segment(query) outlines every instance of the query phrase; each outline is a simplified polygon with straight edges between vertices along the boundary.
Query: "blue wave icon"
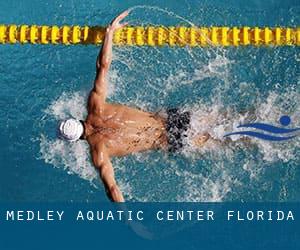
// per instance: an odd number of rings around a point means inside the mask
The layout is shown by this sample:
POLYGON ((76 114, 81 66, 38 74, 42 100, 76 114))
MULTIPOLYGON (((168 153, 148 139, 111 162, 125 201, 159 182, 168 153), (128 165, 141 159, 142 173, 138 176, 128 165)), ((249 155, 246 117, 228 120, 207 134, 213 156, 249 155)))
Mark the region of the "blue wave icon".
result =
MULTIPOLYGON (((300 131, 300 128, 296 128, 290 129, 282 127, 277 127, 269 124, 263 123, 247 123, 249 124, 244 124, 237 127, 238 128, 250 128, 258 130, 259 130, 263 131, 261 132, 252 131, 244 131, 232 132, 224 135, 224 137, 226 137, 234 135, 244 135, 257 138, 259 139, 271 141, 283 141, 292 139, 296 137, 298 135, 294 133, 300 131), (261 133, 264 132, 271 133, 271 134, 261 133), (275 135, 271 135, 273 134, 277 134, 275 135)), ((282 126, 287 126, 291 124, 291 118, 288 116, 282 116, 279 121, 282 126)))

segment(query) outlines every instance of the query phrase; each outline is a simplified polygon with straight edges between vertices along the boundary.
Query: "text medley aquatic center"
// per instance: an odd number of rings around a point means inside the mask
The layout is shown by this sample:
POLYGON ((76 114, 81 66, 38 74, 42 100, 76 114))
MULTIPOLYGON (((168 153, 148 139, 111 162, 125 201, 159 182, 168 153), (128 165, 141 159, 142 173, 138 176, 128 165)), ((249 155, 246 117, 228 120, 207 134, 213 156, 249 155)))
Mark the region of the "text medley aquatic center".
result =
MULTIPOLYGON (((213 221, 222 218, 228 221, 294 221, 295 217, 294 212, 290 210, 287 211, 279 210, 274 211, 270 210, 265 211, 261 210, 253 210, 246 211, 234 210, 222 211, 222 216, 211 210, 204 211, 200 210, 161 210, 153 211, 153 215, 148 218, 149 214, 145 217, 143 210, 134 211, 128 210, 79 210, 74 213, 73 211, 71 216, 73 220, 78 221, 134 221, 132 220, 142 221, 146 219, 161 221, 213 221)), ((58 211, 50 210, 45 211, 17 210, 7 210, 4 216, 0 220, 13 221, 53 221, 57 220, 60 221, 64 219, 66 212, 62 210, 58 211)))

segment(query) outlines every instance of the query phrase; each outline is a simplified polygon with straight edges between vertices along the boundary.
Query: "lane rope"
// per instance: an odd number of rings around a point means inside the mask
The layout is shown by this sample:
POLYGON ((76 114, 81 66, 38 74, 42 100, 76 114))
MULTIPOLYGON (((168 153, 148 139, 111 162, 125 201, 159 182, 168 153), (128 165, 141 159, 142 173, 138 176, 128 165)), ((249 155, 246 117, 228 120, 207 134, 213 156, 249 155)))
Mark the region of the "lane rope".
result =
MULTIPOLYGON (((166 27, 162 26, 150 26, 146 27, 138 26, 134 27, 127 27, 115 32, 114 37, 114 44, 118 45, 137 46, 188 46, 192 47, 219 46, 245 46, 249 45, 256 46, 300 46, 300 27, 191 27, 177 26, 179 27, 170 26, 166 27)), ((98 26, 58 26, 16 25, 0 25, 0 44, 15 44, 17 43, 24 44, 28 43, 33 44, 62 44, 66 45, 89 44, 102 44, 104 37, 106 28, 98 26)))

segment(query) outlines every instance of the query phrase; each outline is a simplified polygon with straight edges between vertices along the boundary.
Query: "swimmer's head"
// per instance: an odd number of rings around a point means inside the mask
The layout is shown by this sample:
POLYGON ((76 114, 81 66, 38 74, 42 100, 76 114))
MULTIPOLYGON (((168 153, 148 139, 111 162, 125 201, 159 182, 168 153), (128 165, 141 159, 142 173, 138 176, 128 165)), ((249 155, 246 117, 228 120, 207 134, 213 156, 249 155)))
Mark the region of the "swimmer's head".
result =
POLYGON ((58 130, 58 134, 59 138, 60 138, 67 141, 74 142, 80 139, 82 136, 84 132, 84 126, 82 122, 76 119, 71 118, 71 119, 64 120, 59 123, 58 130))

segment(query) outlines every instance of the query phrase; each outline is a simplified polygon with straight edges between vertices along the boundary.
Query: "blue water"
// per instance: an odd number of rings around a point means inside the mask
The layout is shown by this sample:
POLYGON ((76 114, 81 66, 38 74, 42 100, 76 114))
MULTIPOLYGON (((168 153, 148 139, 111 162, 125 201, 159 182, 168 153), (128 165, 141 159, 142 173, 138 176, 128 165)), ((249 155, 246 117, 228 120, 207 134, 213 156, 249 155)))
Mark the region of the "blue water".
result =
MULTIPOLYGON (((0 201, 100 201, 107 200, 102 186, 90 162, 87 145, 82 142, 70 145, 55 139, 55 127, 58 120, 72 115, 82 119, 85 115, 85 99, 92 86, 95 72, 95 61, 99 48, 95 46, 80 46, 0 45, 0 122, 1 126, 0 135, 1 144, 0 157, 0 201)), ((298 47, 265 48, 178 48, 116 47, 110 77, 110 91, 109 100, 143 108, 152 111, 160 111, 174 105, 191 110, 196 117, 212 117, 209 124, 193 123, 195 132, 207 128, 218 138, 224 132, 229 132, 241 122, 267 122, 277 126, 281 115, 291 115, 294 127, 300 127, 300 73, 299 69, 300 51, 298 47)), ((209 145, 199 151, 189 148, 182 154, 172 156, 159 152, 148 152, 113 160, 117 180, 127 200, 138 201, 300 201, 300 136, 292 140, 282 143, 274 143, 251 139, 249 146, 239 142, 229 145, 209 145)), ((133 8, 128 20, 131 25, 208 25, 251 26, 299 26, 300 16, 300 1, 220 1, 91 1, 66 1, 11 0, 0 2, 0 23, 33 24, 54 24, 105 25, 120 12, 128 8, 133 8)))

